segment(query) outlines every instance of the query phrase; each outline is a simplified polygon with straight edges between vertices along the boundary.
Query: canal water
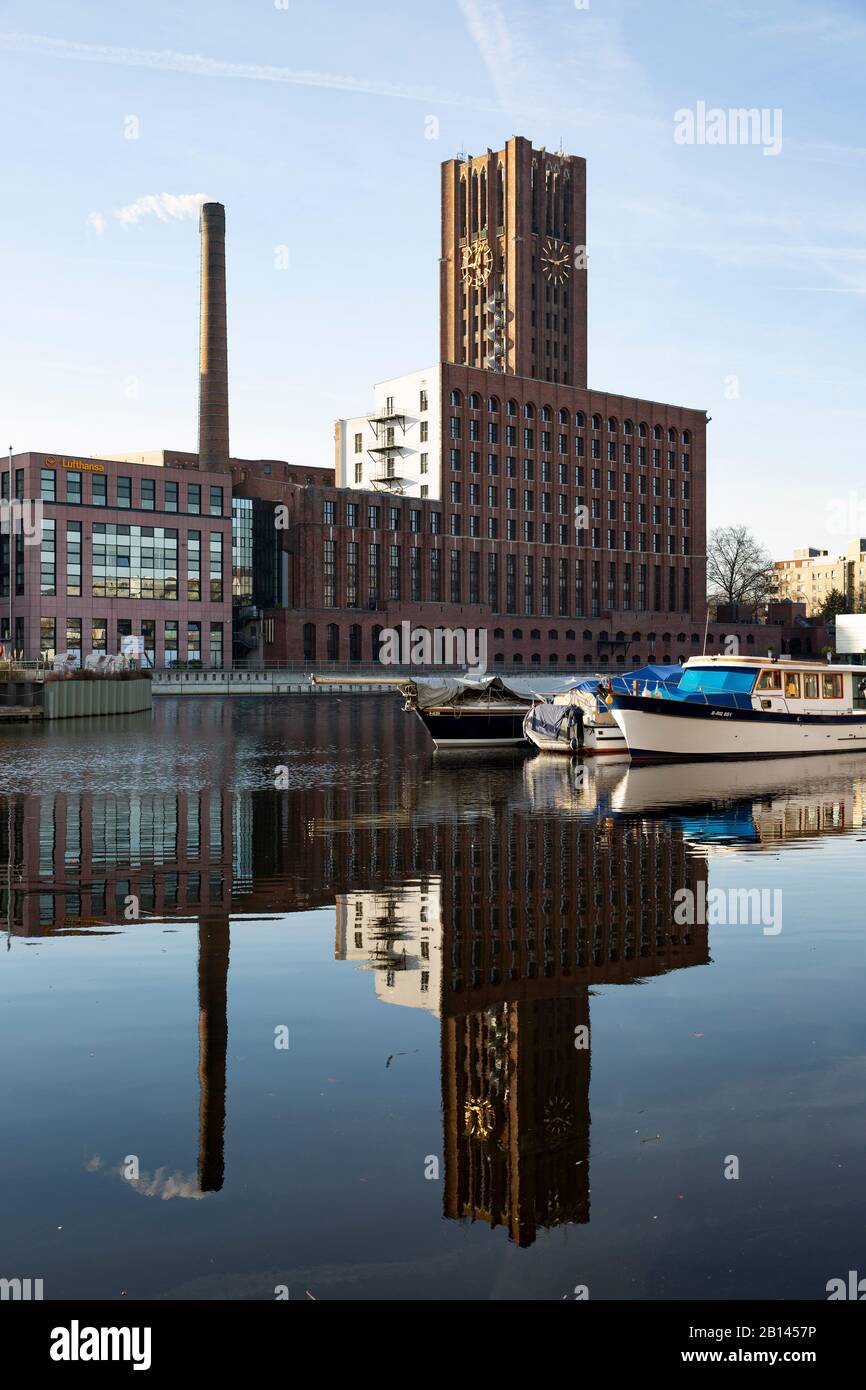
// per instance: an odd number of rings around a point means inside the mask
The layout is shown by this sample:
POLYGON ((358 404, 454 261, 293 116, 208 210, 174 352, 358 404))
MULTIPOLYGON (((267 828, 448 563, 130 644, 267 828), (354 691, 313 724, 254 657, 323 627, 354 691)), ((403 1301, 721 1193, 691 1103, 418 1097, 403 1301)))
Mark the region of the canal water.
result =
POLYGON ((157 701, 153 715, 4 729, 0 735, 0 1058, 0 1276, 43 1279, 45 1299, 727 1299, 825 1299, 828 1281, 866 1268, 866 917, 866 757, 664 768, 594 767, 532 753, 433 754, 425 729, 390 696, 157 701))

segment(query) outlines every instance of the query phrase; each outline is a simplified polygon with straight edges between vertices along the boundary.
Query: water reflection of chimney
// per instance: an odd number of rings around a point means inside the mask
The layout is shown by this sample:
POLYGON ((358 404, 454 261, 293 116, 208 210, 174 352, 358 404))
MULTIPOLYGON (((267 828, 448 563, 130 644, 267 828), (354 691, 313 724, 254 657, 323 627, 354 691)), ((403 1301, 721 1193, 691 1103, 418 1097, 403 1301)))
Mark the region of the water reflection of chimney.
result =
POLYGON ((228 1025, 227 1020, 227 984, 230 936, 229 919, 225 917, 201 921, 199 927, 198 997, 199 1003, 199 1082, 200 1086, 198 1180, 201 1192, 220 1191, 223 1185, 228 1025))

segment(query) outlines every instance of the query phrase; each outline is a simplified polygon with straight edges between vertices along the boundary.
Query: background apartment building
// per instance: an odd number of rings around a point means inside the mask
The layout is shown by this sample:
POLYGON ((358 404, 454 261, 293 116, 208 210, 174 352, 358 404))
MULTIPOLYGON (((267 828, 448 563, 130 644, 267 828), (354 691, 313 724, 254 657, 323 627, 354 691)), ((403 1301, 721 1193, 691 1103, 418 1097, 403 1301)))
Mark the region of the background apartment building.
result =
POLYGON ((805 603, 807 616, 814 617, 820 614, 830 594, 835 591, 845 596, 847 611, 857 613, 866 612, 866 538, 855 538, 849 542, 844 555, 830 556, 828 551, 815 548, 796 549, 791 559, 777 561, 775 566, 778 580, 778 598, 805 603))

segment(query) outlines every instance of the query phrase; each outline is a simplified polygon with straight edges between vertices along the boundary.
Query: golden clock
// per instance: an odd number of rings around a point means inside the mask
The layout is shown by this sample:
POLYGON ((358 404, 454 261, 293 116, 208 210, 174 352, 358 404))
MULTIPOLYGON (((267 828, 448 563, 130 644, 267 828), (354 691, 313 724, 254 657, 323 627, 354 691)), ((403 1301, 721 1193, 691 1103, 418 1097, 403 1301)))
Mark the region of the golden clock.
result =
POLYGON ((545 276, 552 284, 561 285, 567 281, 570 269, 570 255, 568 247, 554 240, 547 239, 541 253, 541 263, 545 276))
POLYGON ((463 247, 461 269, 464 287, 468 289, 473 288, 480 288, 487 282, 492 268, 493 254, 490 247, 486 241, 478 241, 463 247))

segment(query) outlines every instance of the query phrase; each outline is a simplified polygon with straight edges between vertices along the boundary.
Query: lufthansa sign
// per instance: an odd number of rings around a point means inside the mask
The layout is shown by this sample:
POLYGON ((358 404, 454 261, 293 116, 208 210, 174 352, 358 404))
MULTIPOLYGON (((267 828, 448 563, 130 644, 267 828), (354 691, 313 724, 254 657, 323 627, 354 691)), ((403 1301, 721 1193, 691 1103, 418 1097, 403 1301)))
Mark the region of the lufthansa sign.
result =
POLYGON ((87 462, 77 459, 57 458, 53 456, 45 456, 44 466, 50 468, 60 467, 66 469, 86 471, 101 473, 105 472, 105 467, 102 463, 87 462))

